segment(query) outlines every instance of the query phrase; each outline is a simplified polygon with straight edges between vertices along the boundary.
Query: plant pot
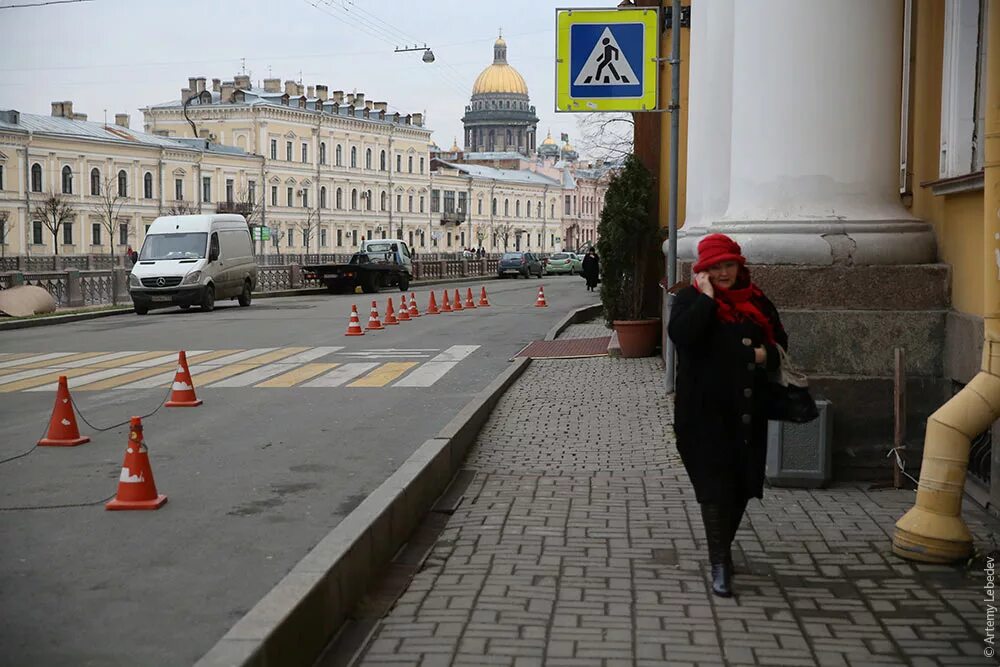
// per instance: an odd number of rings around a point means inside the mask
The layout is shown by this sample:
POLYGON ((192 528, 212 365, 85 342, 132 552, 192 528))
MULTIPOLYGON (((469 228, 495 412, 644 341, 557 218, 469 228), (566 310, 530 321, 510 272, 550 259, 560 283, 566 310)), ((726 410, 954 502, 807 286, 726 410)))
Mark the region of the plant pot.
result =
POLYGON ((652 356, 661 335, 661 319, 646 319, 642 320, 616 320, 612 323, 617 334, 622 358, 636 358, 652 356))

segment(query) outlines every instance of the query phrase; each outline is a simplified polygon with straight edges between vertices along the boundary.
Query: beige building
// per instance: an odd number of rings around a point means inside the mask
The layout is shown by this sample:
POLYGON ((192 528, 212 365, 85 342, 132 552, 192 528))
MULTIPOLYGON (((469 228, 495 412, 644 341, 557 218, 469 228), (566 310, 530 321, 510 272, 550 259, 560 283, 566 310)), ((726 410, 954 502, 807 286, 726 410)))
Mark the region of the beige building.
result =
POLYGON ((117 115, 113 125, 88 121, 85 115, 74 112, 72 102, 53 102, 51 117, 24 113, 14 110, 0 110, 0 239, 4 255, 108 254, 113 243, 116 255, 130 246, 140 247, 147 227, 157 216, 177 208, 199 209, 203 189, 212 201, 224 201, 227 193, 262 184, 262 161, 240 150, 201 140, 174 140, 131 130, 127 115, 117 115), (40 220, 36 212, 40 204, 53 194, 59 195, 71 208, 69 219, 54 232, 40 220), (101 214, 102 203, 114 202, 114 216, 101 214))

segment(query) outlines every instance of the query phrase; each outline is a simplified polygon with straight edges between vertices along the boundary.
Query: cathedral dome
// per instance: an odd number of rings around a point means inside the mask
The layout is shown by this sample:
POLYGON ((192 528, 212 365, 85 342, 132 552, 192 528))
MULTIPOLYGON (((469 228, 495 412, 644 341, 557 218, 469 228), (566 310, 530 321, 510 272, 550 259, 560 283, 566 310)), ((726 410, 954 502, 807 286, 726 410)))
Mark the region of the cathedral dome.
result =
POLYGON ((496 93, 518 94, 528 96, 527 86, 523 77, 517 70, 509 65, 506 60, 506 43, 501 36, 494 44, 494 62, 480 73, 473 86, 473 95, 496 93))
POLYGON ((553 145, 553 146, 557 145, 555 141, 552 137, 550 130, 546 138, 542 143, 542 145, 553 145))

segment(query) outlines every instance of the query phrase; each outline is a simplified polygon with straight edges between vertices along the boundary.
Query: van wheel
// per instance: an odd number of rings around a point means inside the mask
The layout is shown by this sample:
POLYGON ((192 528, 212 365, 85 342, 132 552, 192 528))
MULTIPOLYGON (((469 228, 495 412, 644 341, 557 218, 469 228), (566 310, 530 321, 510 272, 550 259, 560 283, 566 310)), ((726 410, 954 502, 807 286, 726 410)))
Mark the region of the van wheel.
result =
POLYGON ((362 291, 367 294, 378 293, 378 287, 375 275, 370 272, 363 275, 361 283, 362 291))
POLYGON ((146 315, 148 312, 148 307, 138 305, 134 305, 134 310, 135 314, 140 315, 146 315))
POLYGON ((409 284, 409 278, 406 276, 401 276, 399 279, 399 285, 400 291, 404 292, 408 290, 409 284))
POLYGON ((245 282, 244 284, 242 293, 239 295, 238 300, 240 307, 247 307, 251 305, 252 297, 251 287, 249 282, 245 282))
POLYGON ((202 311, 210 312, 210 311, 214 310, 215 304, 215 290, 213 285, 208 285, 205 290, 200 307, 202 311))

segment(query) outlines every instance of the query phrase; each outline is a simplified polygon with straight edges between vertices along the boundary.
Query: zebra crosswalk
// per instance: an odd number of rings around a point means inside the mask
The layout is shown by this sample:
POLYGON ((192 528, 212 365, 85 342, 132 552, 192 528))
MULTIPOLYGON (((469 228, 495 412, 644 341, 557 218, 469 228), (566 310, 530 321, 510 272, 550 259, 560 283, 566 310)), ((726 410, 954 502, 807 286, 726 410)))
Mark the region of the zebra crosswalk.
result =
MULTIPOLYGON (((190 350, 186 354, 196 388, 329 388, 430 387, 478 349, 479 345, 454 345, 445 349, 431 348, 408 349, 392 348, 347 351, 341 346, 293 347, 267 347, 246 349, 190 350)), ((19 392, 50 392, 55 390, 59 376, 66 375, 73 391, 135 390, 165 388, 172 382, 176 369, 177 351, 155 351, 20 353, 0 354, 0 393, 19 392)))

